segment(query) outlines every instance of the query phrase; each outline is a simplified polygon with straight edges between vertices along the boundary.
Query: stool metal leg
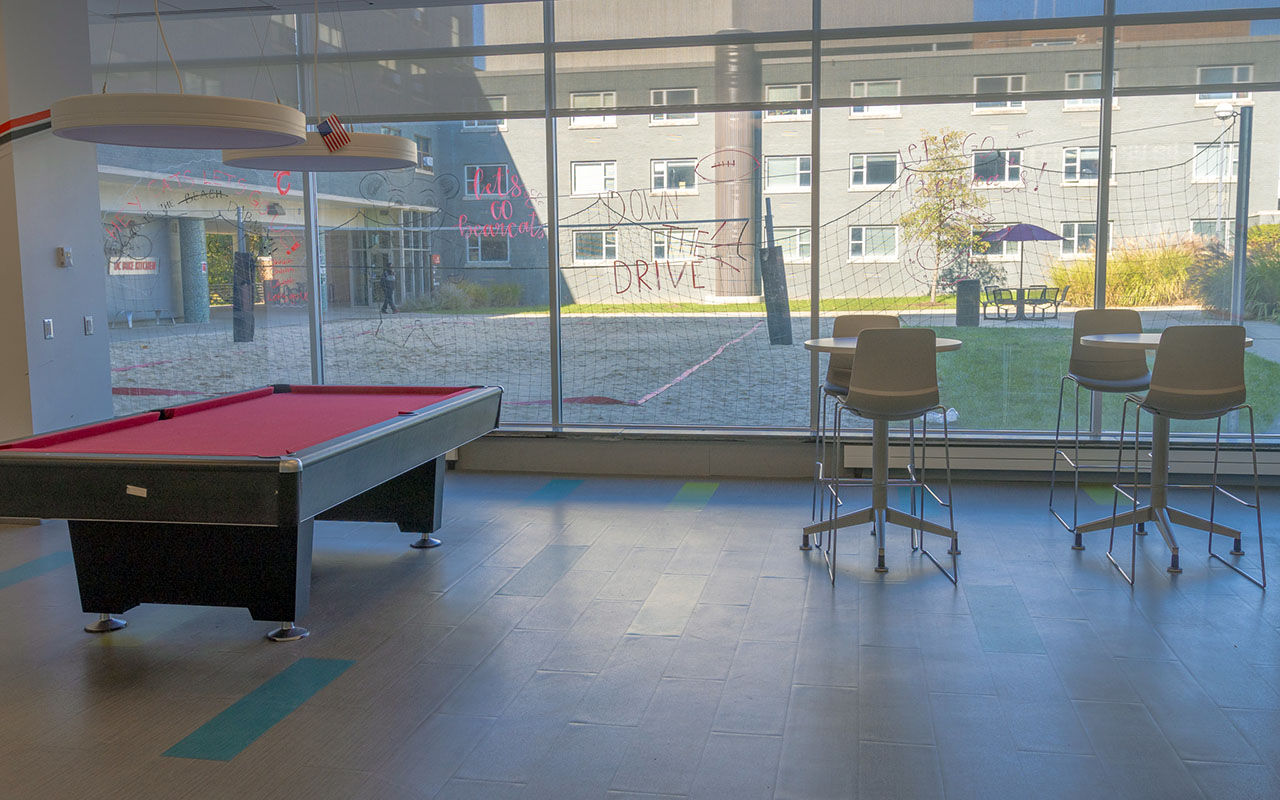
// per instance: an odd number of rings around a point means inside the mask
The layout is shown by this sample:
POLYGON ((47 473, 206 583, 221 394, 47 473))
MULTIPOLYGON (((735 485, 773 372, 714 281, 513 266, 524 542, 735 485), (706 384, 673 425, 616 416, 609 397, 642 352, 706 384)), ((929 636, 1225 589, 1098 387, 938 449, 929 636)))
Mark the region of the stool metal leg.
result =
POLYGON ((1120 436, 1117 459, 1116 481, 1113 485, 1113 509, 1108 547, 1106 555, 1110 562, 1132 588, 1136 574, 1136 525, 1131 528, 1131 559, 1130 570, 1127 574, 1113 556, 1115 529, 1115 520, 1118 513, 1118 499, 1122 493, 1120 489, 1123 464, 1124 440, 1128 409, 1131 403, 1135 405, 1134 458, 1133 492, 1132 496, 1133 512, 1136 517, 1138 490, 1138 457, 1140 408, 1127 396, 1122 407, 1120 436))
MULTIPOLYGON (((1260 579, 1250 574, 1213 551, 1213 532, 1209 533, 1208 552, 1210 556, 1265 590, 1266 586, 1265 557, 1262 530, 1262 517, 1260 507, 1260 481, 1257 463, 1256 448, 1256 437, 1254 425, 1254 416, 1252 407, 1246 404, 1233 410, 1249 410, 1251 455, 1254 477, 1254 503, 1250 504, 1228 491, 1217 485, 1218 448, 1221 428, 1221 416, 1218 422, 1218 437, 1215 441, 1215 450, 1212 498, 1216 499, 1216 495, 1220 492, 1240 504, 1253 509, 1256 516, 1258 536, 1258 551, 1260 571, 1260 579)), ((1244 555, 1240 538, 1236 538, 1230 555, 1244 555)), ((1211 498, 1210 517, 1210 528, 1213 528, 1214 510, 1214 502, 1211 498)))

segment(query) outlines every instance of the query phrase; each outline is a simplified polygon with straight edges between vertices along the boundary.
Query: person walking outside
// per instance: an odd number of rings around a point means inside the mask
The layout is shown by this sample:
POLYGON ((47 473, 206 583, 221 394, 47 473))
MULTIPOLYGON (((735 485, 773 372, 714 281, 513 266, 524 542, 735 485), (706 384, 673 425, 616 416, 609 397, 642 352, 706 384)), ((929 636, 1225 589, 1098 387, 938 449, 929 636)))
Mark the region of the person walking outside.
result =
POLYGON ((382 272, 380 278, 381 289, 383 294, 383 302, 380 311, 387 314, 389 308, 390 313, 399 313, 395 303, 396 277, 395 272, 388 266, 382 272))

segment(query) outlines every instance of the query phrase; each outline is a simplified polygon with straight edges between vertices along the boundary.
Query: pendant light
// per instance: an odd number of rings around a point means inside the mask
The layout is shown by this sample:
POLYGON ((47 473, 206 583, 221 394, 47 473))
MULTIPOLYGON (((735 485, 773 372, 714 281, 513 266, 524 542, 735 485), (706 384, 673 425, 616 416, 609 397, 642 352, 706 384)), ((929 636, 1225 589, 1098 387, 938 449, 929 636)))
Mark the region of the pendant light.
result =
MULTIPOLYGON (((304 143, 289 146, 251 149, 227 149, 223 151, 223 162, 229 166, 262 170, 283 170, 303 172, 369 172, 402 169, 417 166, 417 143, 403 137, 386 134, 347 132, 350 141, 337 149, 331 150, 318 132, 308 131, 304 143)), ((312 85, 313 91, 313 110, 319 116, 318 65, 319 33, 319 0, 315 0, 315 31, 312 85)))
POLYGON ((182 79, 165 38, 156 0, 155 13, 160 35, 178 80, 179 94, 155 93, 105 93, 105 80, 103 93, 74 96, 55 101, 51 107, 52 132, 62 138, 106 144, 187 149, 209 149, 255 147, 270 148, 296 144, 305 140, 305 116, 299 111, 283 104, 239 98, 186 94, 182 87, 182 79))

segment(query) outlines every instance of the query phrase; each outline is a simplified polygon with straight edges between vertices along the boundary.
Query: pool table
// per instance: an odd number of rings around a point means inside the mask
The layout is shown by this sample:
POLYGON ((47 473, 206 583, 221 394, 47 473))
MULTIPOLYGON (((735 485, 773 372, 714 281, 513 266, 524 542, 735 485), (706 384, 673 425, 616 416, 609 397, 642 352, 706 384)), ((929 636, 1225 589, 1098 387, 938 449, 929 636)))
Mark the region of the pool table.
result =
POLYGON ((125 626, 113 616, 144 602, 246 607, 254 619, 284 622, 270 637, 282 642, 308 635, 293 623, 304 615, 309 605, 313 520, 395 521, 401 530, 423 534, 414 546, 428 547, 439 543, 427 535, 440 527, 446 453, 496 428, 502 392, 500 387, 410 387, 275 385, 0 443, 0 516, 67 519, 83 610, 101 617, 85 629, 99 633, 125 626))

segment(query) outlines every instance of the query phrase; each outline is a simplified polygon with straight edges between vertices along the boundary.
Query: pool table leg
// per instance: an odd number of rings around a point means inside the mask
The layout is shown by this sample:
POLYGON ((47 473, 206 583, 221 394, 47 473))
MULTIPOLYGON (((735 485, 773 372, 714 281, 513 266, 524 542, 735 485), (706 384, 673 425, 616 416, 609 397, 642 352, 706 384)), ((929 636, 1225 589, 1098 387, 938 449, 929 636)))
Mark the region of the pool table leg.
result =
POLYGON ((419 533, 421 537, 410 545, 415 548, 433 548, 440 545, 440 540, 429 535, 442 525, 443 489, 446 464, 442 455, 364 492, 318 515, 315 519, 326 520, 396 522, 401 532, 419 533))

